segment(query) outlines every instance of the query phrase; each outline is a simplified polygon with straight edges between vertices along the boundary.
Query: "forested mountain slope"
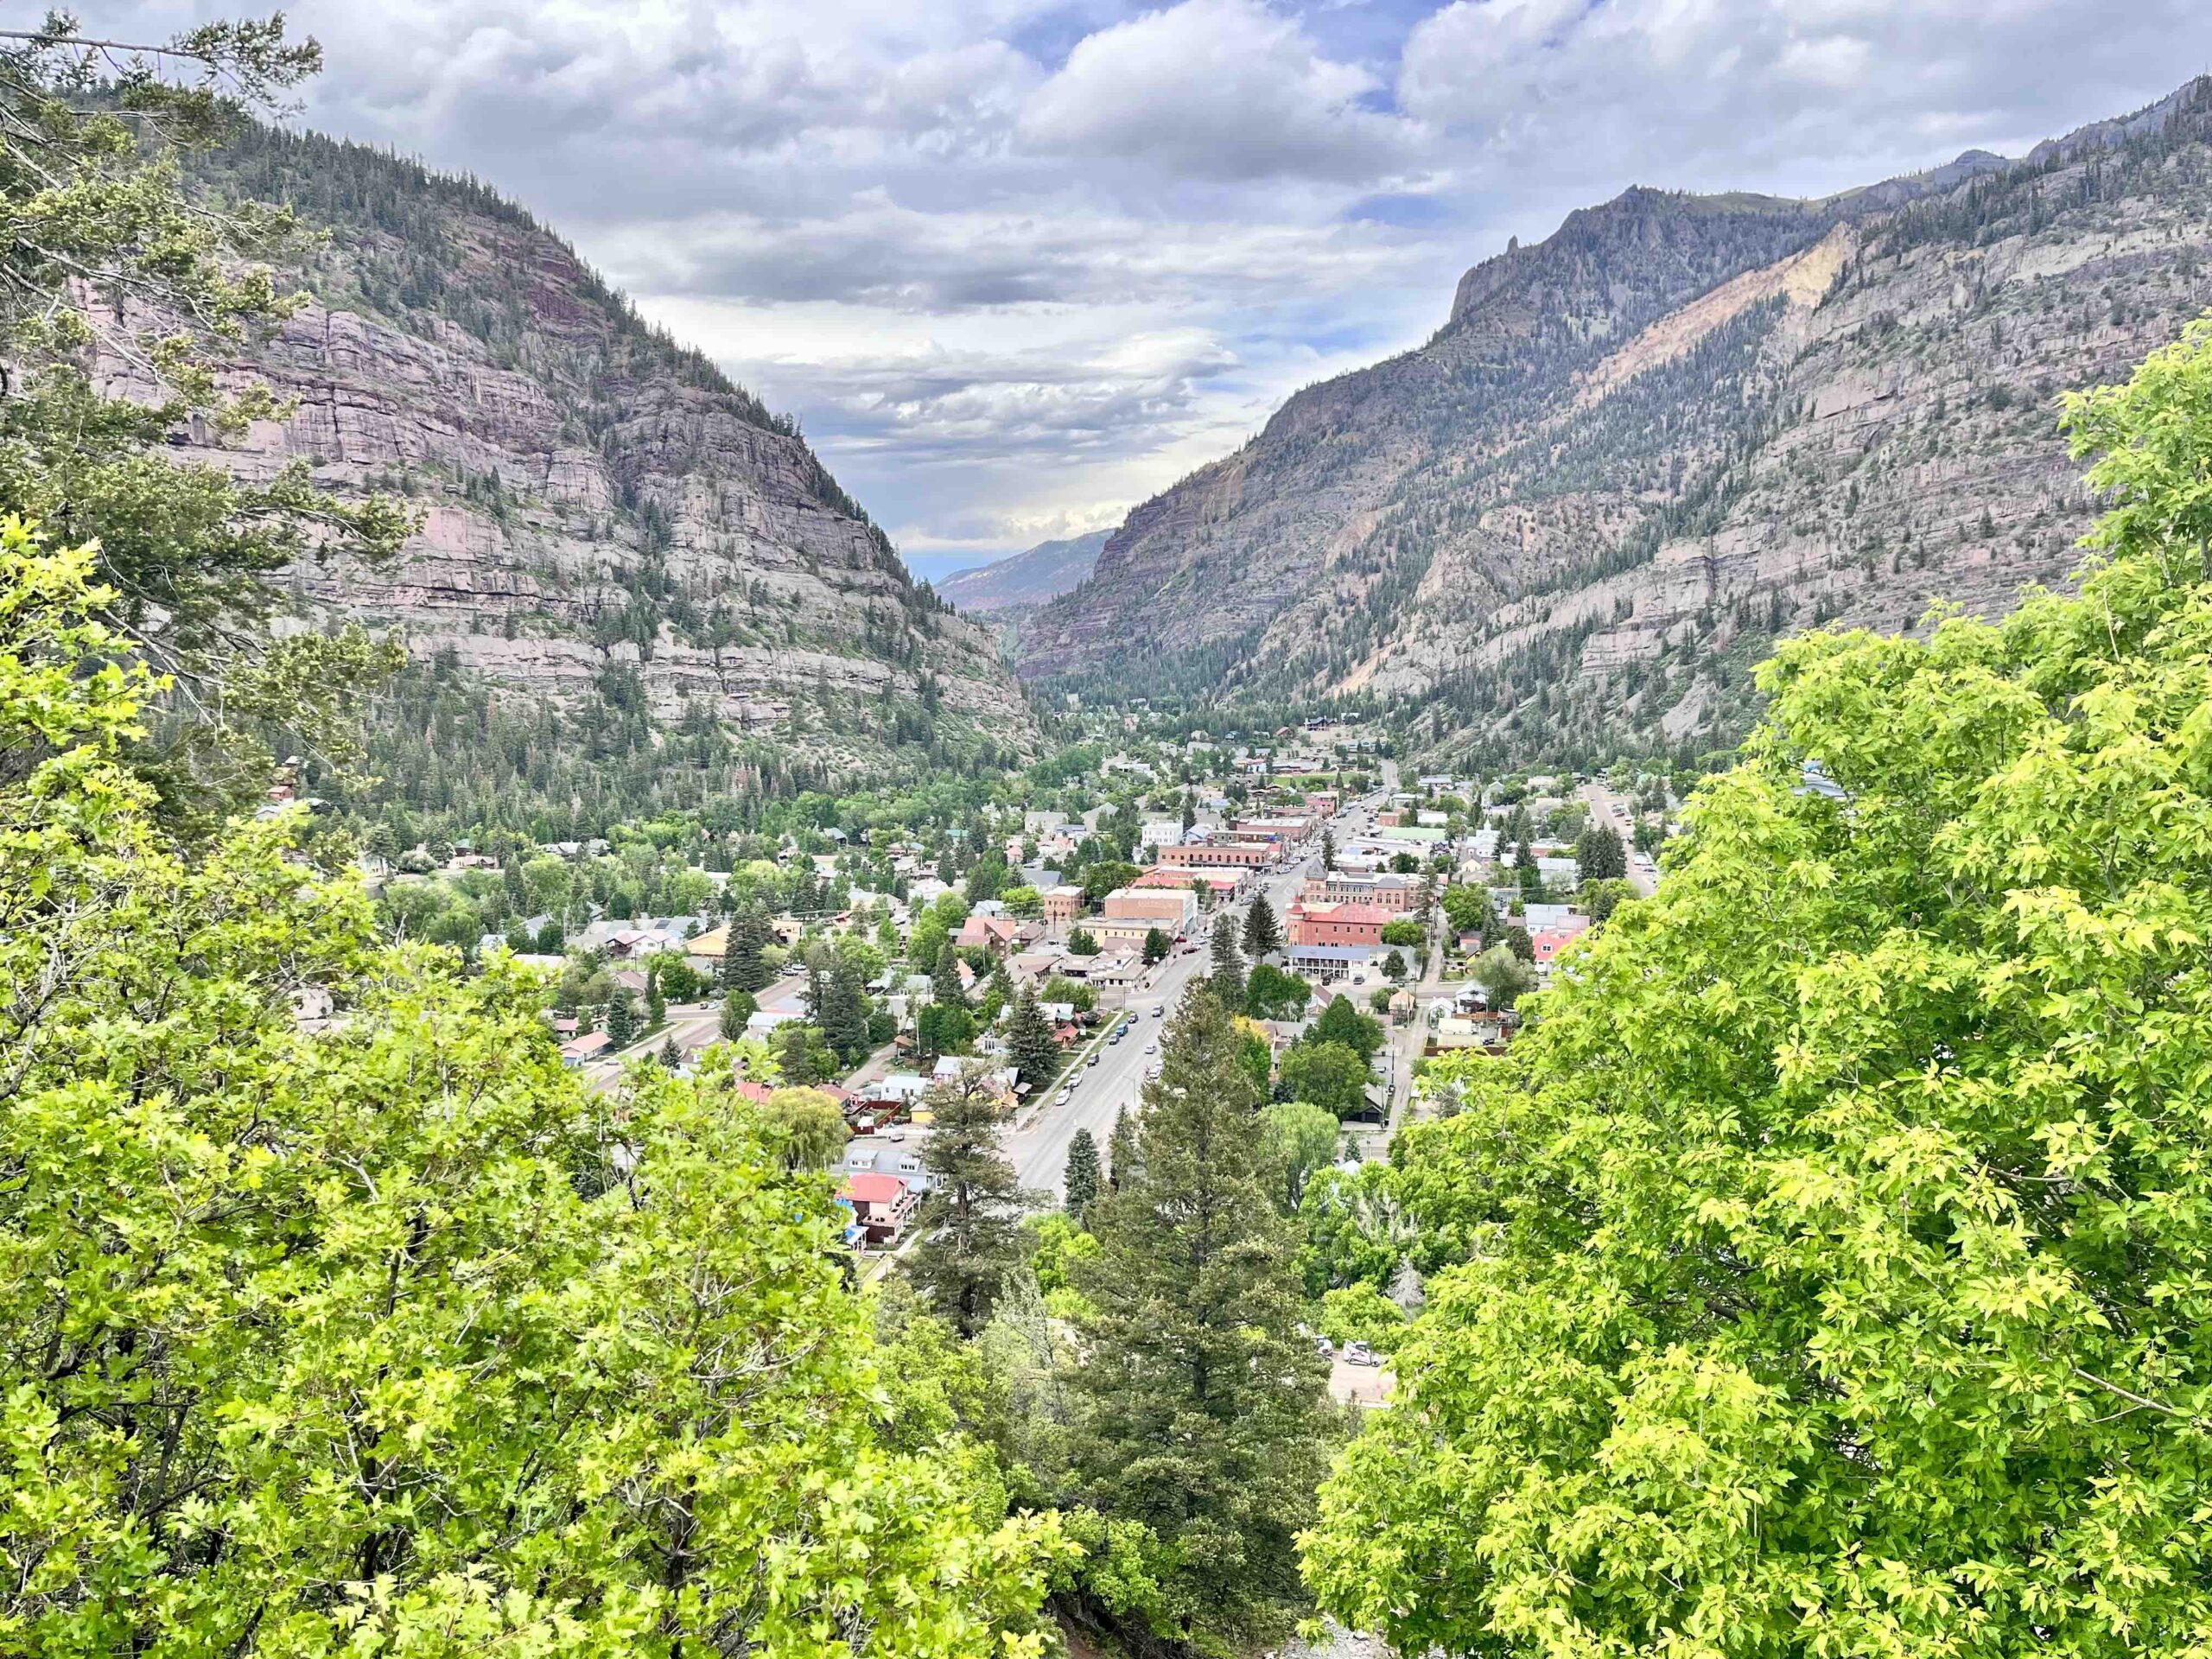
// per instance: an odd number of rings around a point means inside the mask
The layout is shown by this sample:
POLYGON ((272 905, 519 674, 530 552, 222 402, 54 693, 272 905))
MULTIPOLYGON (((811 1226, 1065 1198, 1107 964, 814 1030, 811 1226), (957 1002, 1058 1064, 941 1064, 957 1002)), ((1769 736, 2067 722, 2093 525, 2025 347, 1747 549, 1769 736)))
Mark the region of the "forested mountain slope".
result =
POLYGON ((181 454, 258 470, 306 454, 325 488, 401 492, 423 513, 423 527, 396 565, 299 569, 292 584, 309 612, 403 631, 419 664, 393 703, 380 760, 402 788, 429 798, 509 785, 547 797, 634 791, 695 797, 865 770, 999 757, 1022 748, 1035 732, 1025 699, 998 662, 990 635, 916 586, 887 539, 836 483, 798 433, 705 359, 647 326, 561 241, 490 190, 362 147, 257 128, 198 167, 199 184, 221 194, 289 203, 330 235, 297 276, 315 301, 237 365, 296 403, 288 420, 259 427, 242 450, 180 445, 181 454))
POLYGON ((1250 444, 1136 509, 1106 548, 1090 582, 1039 613, 1024 644, 1024 673, 1143 690, 1378 696, 1419 709, 1418 736, 1444 755, 1569 758, 1638 744, 1696 751, 1733 739, 1749 712, 1744 671, 1775 635, 1827 620, 1909 627, 1935 597, 1999 610, 2024 582, 2063 577, 2088 512, 2053 417, 2060 391, 2115 378, 2212 300, 2202 268, 2212 199, 2212 98, 2200 81, 2138 115, 2085 130, 2012 162, 1974 152, 1942 169, 1816 202, 1632 191, 1468 272, 1445 328, 1418 351, 1299 393, 1250 444))

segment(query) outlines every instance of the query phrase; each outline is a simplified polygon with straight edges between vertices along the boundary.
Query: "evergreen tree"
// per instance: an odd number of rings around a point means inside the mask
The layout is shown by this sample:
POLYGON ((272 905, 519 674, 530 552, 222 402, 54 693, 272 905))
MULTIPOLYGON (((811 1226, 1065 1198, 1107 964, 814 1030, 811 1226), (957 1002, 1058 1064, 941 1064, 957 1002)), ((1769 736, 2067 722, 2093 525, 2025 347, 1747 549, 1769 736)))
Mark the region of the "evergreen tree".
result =
POLYGON ((1026 1197, 1001 1143, 1001 1112, 981 1066, 970 1065, 957 1078, 930 1088, 923 1100, 935 1120, 921 1160, 935 1182, 918 1221, 926 1234, 914 1251, 910 1273, 919 1292, 965 1338, 973 1338, 986 1326, 1007 1281, 1025 1262, 1020 1228, 1026 1197))
POLYGON ((1336 869, 1337 849, 1332 830, 1325 825, 1322 832, 1321 855, 1324 870, 1332 872, 1336 869))
POLYGON ((647 980, 645 1029, 657 1028, 665 1022, 666 1001, 657 971, 649 970, 647 980))
POLYGON ((823 1065, 818 1032, 810 1026, 795 1020, 785 1020, 776 1031, 774 1046, 783 1082, 796 1087, 806 1087, 823 1080, 827 1072, 823 1065))
POLYGON ((1090 1226, 1101 1249, 1074 1268, 1087 1306, 1079 1321, 1084 1362, 1074 1379, 1078 1409, 1069 1450, 1081 1499, 1108 1519, 1147 1529, 1146 1565, 1160 1587, 1154 1628, 1203 1649, 1254 1643, 1280 1634, 1303 1603, 1294 1540, 1314 1513, 1313 1489, 1325 1464, 1330 1421, 1323 1389, 1326 1367, 1299 1326, 1304 1309, 1295 1235, 1273 1201, 1280 1175, 1255 1116, 1259 1099, 1238 1060, 1241 1039, 1228 1008, 1204 985, 1187 996, 1164 1047, 1161 1075, 1145 1084, 1138 1168, 1090 1208, 1090 1226))
POLYGON ((1019 1082, 1033 1091, 1043 1090, 1058 1074, 1061 1065, 1061 1049, 1033 990, 1025 988, 1016 1001, 1007 1039, 1009 1050, 1016 1065, 1019 1082))
POLYGON ((1243 929, 1243 943, 1246 955, 1255 962, 1281 949, 1283 941, 1281 931, 1271 905, 1263 893, 1253 899, 1246 913, 1243 929))
POLYGON ((753 1014, 758 1011, 757 1001, 749 992, 735 991, 729 994, 722 1004, 718 1019, 718 1033, 725 1040, 736 1041, 747 1034, 747 1022, 753 1014))
POLYGON ((617 988, 608 998, 605 1028, 613 1049, 620 1050, 635 1039, 639 1028, 632 995, 626 989, 617 988))
POLYGON ((857 1065, 866 1058, 872 1047, 868 1027, 869 1003, 861 963, 849 953, 840 953, 828 974, 818 1022, 827 1043, 848 1065, 857 1065))
POLYGON ((1117 1191, 1124 1183, 1125 1178, 1133 1180, 1141 1166, 1136 1121, 1125 1106, 1117 1109, 1108 1146, 1107 1187, 1117 1191))
POLYGON ((1578 838, 1574 849, 1579 879, 1583 882, 1624 877, 1626 871, 1625 852, 1620 836, 1608 825, 1599 823, 1587 827, 1578 838))
POLYGON ((731 925, 723 962, 723 983, 726 989, 759 993, 774 980, 773 969, 766 960, 765 950, 776 941, 767 916, 756 906, 747 906, 731 925))
POLYGON ((1236 925, 1233 918, 1225 913, 1217 917, 1212 928, 1211 942, 1212 969, 1209 982, 1217 1000, 1227 1008, 1242 1008, 1246 998, 1245 965, 1238 947, 1236 925))
POLYGON ((1090 1205, 1096 1200, 1101 1188, 1100 1157, 1096 1143, 1087 1128, 1078 1128, 1071 1141, 1064 1167, 1063 1185, 1065 1209, 1079 1224, 1084 1220, 1090 1205))
POLYGON ((969 1009, 969 1002, 959 976, 960 961, 956 948, 948 941, 940 947, 932 971, 932 999, 942 1008, 969 1009))
POLYGON ((1147 931, 1142 945, 1142 960, 1147 966, 1154 965, 1166 958, 1171 948, 1169 935, 1158 927, 1149 927, 1147 931))
POLYGON ((658 1055, 659 1062, 664 1068, 672 1072, 680 1071, 683 1061, 682 1051, 672 1031, 664 1040, 658 1055))
POLYGON ((1101 948, 1096 937, 1086 928, 1077 925, 1071 930, 1068 941, 1068 950, 1071 955, 1091 956, 1098 954, 1101 948))

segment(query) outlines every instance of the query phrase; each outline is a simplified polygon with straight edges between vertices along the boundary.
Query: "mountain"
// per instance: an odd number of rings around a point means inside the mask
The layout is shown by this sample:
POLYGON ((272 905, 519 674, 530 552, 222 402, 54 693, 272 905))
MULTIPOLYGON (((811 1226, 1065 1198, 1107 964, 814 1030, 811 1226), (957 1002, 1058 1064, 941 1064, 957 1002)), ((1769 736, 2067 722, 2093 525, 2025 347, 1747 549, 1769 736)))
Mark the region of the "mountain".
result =
POLYGON ((1102 530, 1071 538, 1047 541, 990 564, 958 572, 936 585, 938 594, 968 613, 1042 604, 1073 588, 1089 575, 1112 531, 1102 530))
POLYGON ((424 515, 422 531, 391 568, 302 567, 290 580, 308 614, 404 632, 420 667, 393 707, 402 724, 444 701, 446 728, 391 732, 385 756, 404 771, 449 772, 482 760, 527 791, 563 799, 607 769, 687 773, 679 797, 1015 755, 1035 741, 1030 707, 998 659, 994 637, 915 584, 887 537, 839 486, 789 421, 772 414, 703 358, 648 326, 561 240, 487 188, 357 145, 256 127, 195 168, 196 188, 291 205, 327 238, 296 274, 315 301, 232 365, 270 382, 293 408, 236 450, 181 442, 181 457, 259 471, 304 454, 327 488, 399 491, 424 515))
POLYGON ((2114 379, 2212 301, 2205 257, 2212 198, 2212 85, 2196 81, 2147 110, 2050 142, 2016 162, 1973 151, 1945 168, 1816 201, 1636 190, 1570 216, 1550 239, 1484 261, 1461 279, 1447 323, 1420 349, 1297 393, 1249 444, 1133 510, 1087 582, 1031 620, 1020 671, 1079 688, 1269 700, 1361 699, 1417 713, 1416 736, 1438 755, 1503 762, 1599 756, 1636 747, 1694 753, 1733 741, 1752 706, 1746 670, 1778 633, 1823 622, 1907 628, 1935 599, 1997 611, 2026 582, 2062 580, 2091 511, 2054 420, 2060 391, 2114 379))

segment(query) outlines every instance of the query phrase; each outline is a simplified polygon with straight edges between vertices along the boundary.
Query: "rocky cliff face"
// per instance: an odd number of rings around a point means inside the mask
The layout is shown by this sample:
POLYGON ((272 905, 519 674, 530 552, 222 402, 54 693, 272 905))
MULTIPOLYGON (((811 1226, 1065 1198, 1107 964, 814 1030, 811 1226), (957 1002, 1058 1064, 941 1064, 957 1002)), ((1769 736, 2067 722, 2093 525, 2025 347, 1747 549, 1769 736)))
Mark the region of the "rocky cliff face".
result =
POLYGON ((1631 193, 1467 273, 1446 327, 1421 350, 1299 394, 1248 447, 1137 509, 1108 545, 1090 582, 1034 620, 1023 671, 1170 690, 1372 697, 1409 706, 1437 753, 1495 760, 1593 755, 1637 744, 1694 750, 1733 740, 1750 710, 1745 670, 1777 633, 1827 621, 1907 627, 1937 598, 1986 611, 2007 606, 2024 582, 2063 580, 2090 510, 2054 423, 2058 393, 2115 378, 2212 300, 2202 267, 2212 207, 2212 94, 2195 84, 2151 110, 2046 144, 2018 162, 1973 153, 1945 168, 1816 203, 1631 193))
POLYGON ((988 565, 958 572, 935 585, 939 594, 967 613, 993 613, 1040 605, 1074 588, 1090 574, 1110 532, 1101 531, 1073 537, 1047 541, 988 565))
POLYGON ((667 725, 702 721, 798 747, 823 774, 874 767, 902 744, 929 741, 936 753, 1020 750, 1035 733, 1025 699, 999 664, 991 635, 917 588, 887 541, 836 484, 799 435, 704 361, 647 327, 557 239, 489 192, 351 145, 257 130, 207 169, 207 188, 292 203, 331 236, 301 276, 317 300, 237 365, 295 402, 294 414, 255 431, 243 448, 184 453, 254 471, 304 454, 327 488, 403 492, 425 515, 423 531, 393 567, 302 569, 292 583, 307 612, 404 632, 414 652, 479 676, 499 690, 573 708, 619 694, 667 725))

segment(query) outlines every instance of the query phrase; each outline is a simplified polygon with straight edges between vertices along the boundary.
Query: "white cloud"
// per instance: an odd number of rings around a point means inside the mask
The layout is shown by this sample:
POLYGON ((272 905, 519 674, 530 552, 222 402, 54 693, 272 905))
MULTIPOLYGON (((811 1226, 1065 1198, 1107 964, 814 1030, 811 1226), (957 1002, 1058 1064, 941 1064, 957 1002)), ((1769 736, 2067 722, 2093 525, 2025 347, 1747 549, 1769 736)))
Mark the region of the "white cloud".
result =
MULTIPOLYGON (((330 68, 308 96, 309 123, 477 174, 531 208, 668 322, 804 422, 842 480, 917 550, 993 549, 1090 527, 1236 444, 1294 386, 1416 342, 1442 319, 1461 269, 1631 183, 1818 194, 1942 162, 1969 145, 2007 150, 2154 99, 2212 57, 2212 6, 2201 0, 291 0, 294 23, 325 41, 330 68)), ((253 10, 238 0, 79 0, 99 33, 157 36, 204 17, 253 10)))
POLYGON ((1298 23, 1253 0, 1183 0, 1182 3, 1100 30, 1078 43, 1058 73, 1032 93, 1021 116, 1020 134, 1033 144, 1072 155, 1143 160, 1192 177, 1243 181, 1291 176, 1349 180, 1370 188, 1416 164, 1427 136, 1418 124, 1363 104, 1381 83, 1363 67, 1327 58, 1298 23))

